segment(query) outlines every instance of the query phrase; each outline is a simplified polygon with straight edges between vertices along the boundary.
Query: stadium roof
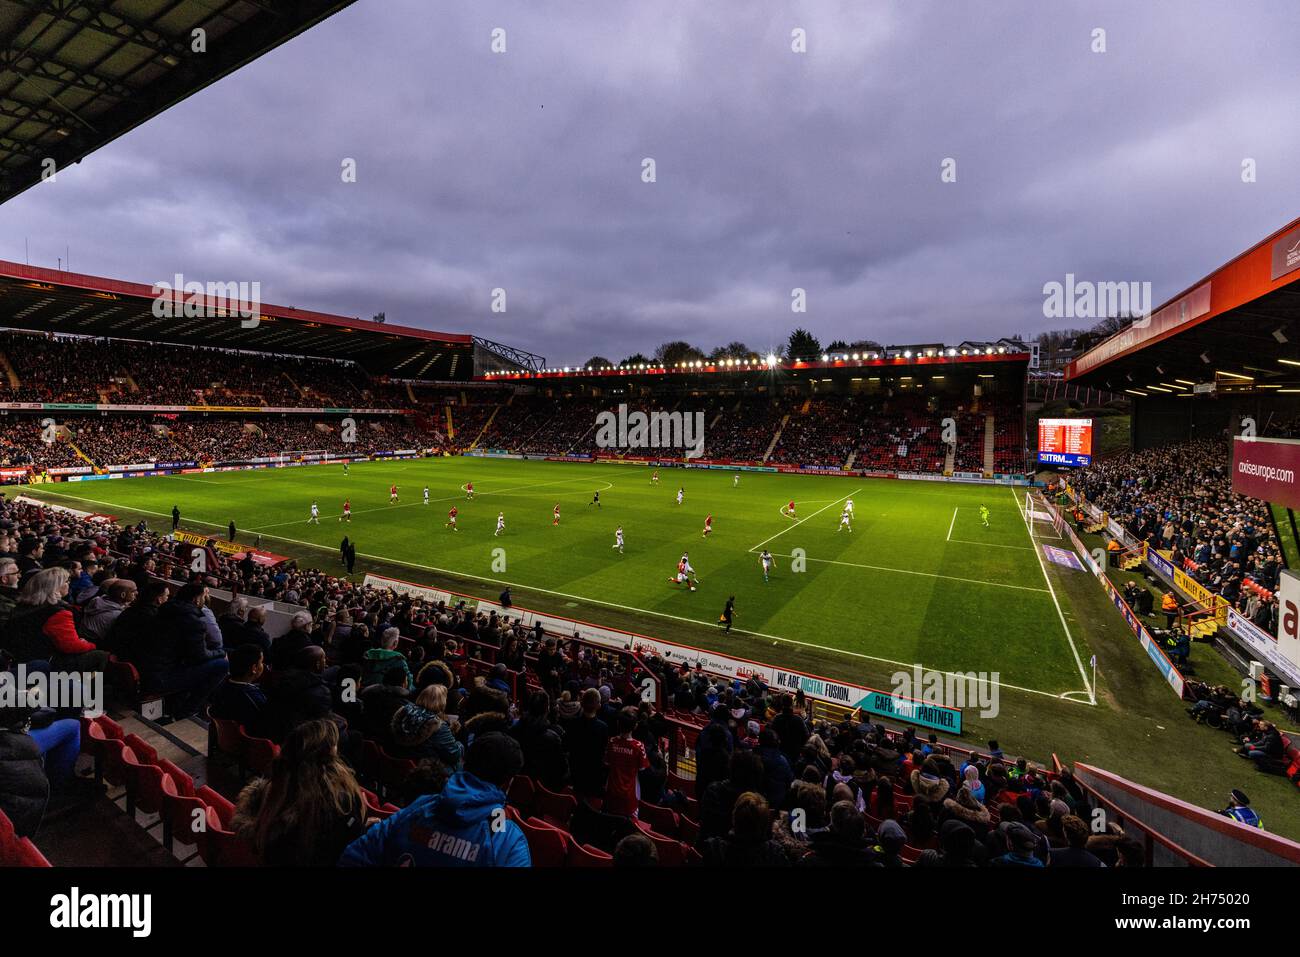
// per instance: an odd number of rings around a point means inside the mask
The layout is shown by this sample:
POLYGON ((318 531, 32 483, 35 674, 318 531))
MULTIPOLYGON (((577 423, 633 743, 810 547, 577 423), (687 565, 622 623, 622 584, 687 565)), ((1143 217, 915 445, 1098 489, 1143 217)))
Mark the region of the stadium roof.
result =
POLYGON ((441 380, 467 379, 472 375, 473 339, 469 336, 391 325, 288 307, 260 304, 257 325, 244 321, 230 308, 235 299, 199 295, 174 300, 173 316, 155 314, 155 303, 160 296, 152 286, 0 261, 0 326, 31 331, 169 343, 353 360, 373 375, 387 375, 399 378, 441 380))
POLYGON ((50 159, 58 172, 147 120, 355 2, 349 0, 0 0, 0 181, 0 203, 38 183, 50 159), (195 30, 202 30, 203 50, 194 51, 195 30))
POLYGON ((630 366, 544 368, 536 371, 503 371, 475 377, 487 381, 515 381, 677 375, 685 376, 721 374, 738 374, 757 371, 792 373, 838 372, 861 369, 878 372, 883 369, 970 364, 979 364, 981 368, 1004 367, 1022 367, 1031 361, 1031 352, 987 344, 975 349, 967 343, 960 347, 931 344, 916 346, 889 346, 879 351, 842 354, 825 354, 815 360, 783 360, 773 356, 762 358, 680 362, 670 366, 657 365, 653 363, 630 366))
POLYGON ((1072 361, 1066 375, 1073 382, 1139 395, 1192 393, 1196 386, 1216 382, 1219 388, 1300 388, 1300 219, 1296 219, 1154 310, 1149 319, 1133 323, 1072 361))

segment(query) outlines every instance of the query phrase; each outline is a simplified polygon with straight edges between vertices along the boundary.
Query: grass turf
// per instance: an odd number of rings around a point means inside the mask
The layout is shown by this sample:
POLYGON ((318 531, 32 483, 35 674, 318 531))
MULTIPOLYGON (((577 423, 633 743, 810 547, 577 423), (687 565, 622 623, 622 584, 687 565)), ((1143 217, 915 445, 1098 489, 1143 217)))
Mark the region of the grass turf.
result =
POLYGON ((287 543, 335 549, 346 533, 362 555, 428 572, 447 572, 546 593, 561 601, 593 601, 669 621, 714 624, 728 596, 736 596, 735 629, 769 648, 774 640, 801 643, 854 659, 956 671, 997 672, 1004 684, 1047 694, 1086 691, 1085 682, 1021 516, 1015 491, 999 487, 746 473, 735 488, 729 470, 664 470, 656 486, 645 468, 466 458, 356 464, 346 476, 339 465, 122 480, 76 487, 75 494, 100 502, 105 510, 126 508, 162 517, 179 505, 183 524, 223 528, 233 518, 245 543, 260 533, 270 548, 287 543), (694 593, 669 582, 681 553, 687 552, 701 582, 694 593), (843 500, 851 496, 856 507, 851 531, 838 529, 843 500), (758 551, 766 546, 776 559, 770 582, 763 579, 758 551), (352 522, 338 522, 344 497, 352 498, 352 522), (459 532, 444 527, 452 505, 459 508, 459 532), (625 553, 612 547, 618 525, 625 529, 625 553), (320 504, 321 524, 307 522, 312 500, 320 504), (461 487, 472 480, 477 496, 468 502, 461 487), (507 518, 504 534, 494 534, 499 511, 507 518), (705 540, 701 528, 711 513, 714 532, 705 540), (399 503, 389 504, 388 487, 399 485, 399 503), (987 528, 978 517, 982 502, 990 508, 987 528), (560 504, 561 525, 552 527, 552 507, 560 504), (795 520, 783 513, 790 500, 797 504, 795 520), (674 503, 678 486, 686 488, 683 506, 674 503), (429 485, 431 504, 423 505, 423 486, 429 485))

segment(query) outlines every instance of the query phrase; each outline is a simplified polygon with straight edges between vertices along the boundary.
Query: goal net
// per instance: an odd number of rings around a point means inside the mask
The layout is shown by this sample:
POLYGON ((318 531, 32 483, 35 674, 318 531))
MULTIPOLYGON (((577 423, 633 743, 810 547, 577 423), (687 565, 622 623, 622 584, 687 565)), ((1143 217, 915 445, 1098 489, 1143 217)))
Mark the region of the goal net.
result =
POLYGON ((1063 517, 1059 510, 1046 501, 1040 493, 1032 491, 1026 491, 1023 502, 1022 514, 1032 538, 1059 539, 1063 538, 1063 517))

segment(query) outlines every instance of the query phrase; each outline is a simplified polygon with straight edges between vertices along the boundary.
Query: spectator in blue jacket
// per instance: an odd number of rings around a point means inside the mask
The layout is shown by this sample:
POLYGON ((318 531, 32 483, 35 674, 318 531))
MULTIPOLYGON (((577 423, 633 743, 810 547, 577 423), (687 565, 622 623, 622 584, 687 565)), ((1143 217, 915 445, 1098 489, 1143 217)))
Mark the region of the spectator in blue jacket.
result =
POLYGON ((529 867, 531 860, 526 838, 517 824, 506 817, 504 787, 524 767, 521 746, 510 736, 497 731, 476 736, 466 755, 465 770, 452 774, 441 793, 424 796, 369 830, 346 848, 339 860, 340 866, 490 867, 529 867))

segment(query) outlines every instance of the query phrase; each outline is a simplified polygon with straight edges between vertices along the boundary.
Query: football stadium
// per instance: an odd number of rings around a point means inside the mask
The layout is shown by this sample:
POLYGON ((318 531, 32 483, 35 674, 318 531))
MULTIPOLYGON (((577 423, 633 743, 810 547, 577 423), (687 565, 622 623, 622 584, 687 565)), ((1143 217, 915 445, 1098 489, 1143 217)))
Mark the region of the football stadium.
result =
MULTIPOLYGON (((0 215, 9 214, 0 278, 0 864, 52 871, 32 906, 54 928, 111 926, 91 875, 133 870, 132 889, 183 896, 209 870, 245 883, 282 866, 338 875, 358 867, 671 868, 683 877, 734 867, 896 868, 883 892, 912 895, 930 867, 978 867, 1003 890, 1064 886, 1064 869, 1118 869, 1128 889, 1242 890, 1241 869, 1300 865, 1300 228, 1293 183, 1251 183, 1249 216, 1222 218, 1168 201, 1112 170, 1128 217, 1145 202, 1172 249, 1130 244, 1113 255, 1091 225, 1059 255, 984 263, 862 261, 883 277, 857 287, 828 244, 859 242, 832 205, 809 214, 841 240, 773 228, 735 259, 697 264, 726 271, 772 243, 799 243, 797 282, 774 259, 774 308, 737 272, 738 307, 684 281, 641 305, 662 270, 689 275, 731 188, 696 167, 731 136, 684 160, 671 144, 632 147, 635 186, 695 175, 682 216, 639 208, 627 250, 594 210, 643 200, 588 182, 601 201, 553 200, 544 181, 492 199, 397 188, 431 175, 330 137, 330 85, 358 48, 428 29, 483 56, 528 57, 563 29, 499 4, 487 14, 434 13, 413 2, 0 2, 9 57, 0 67, 0 215), (249 159, 158 151, 218 122, 228 103, 245 105, 249 159), (304 167, 249 181, 238 164, 288 162, 295 143, 358 190, 338 199, 304 167), (495 280, 467 294, 474 224, 489 219, 495 280), (441 227, 399 249, 417 206, 441 227), (818 311, 819 286, 846 290, 843 310, 818 311), (560 313, 531 305, 564 287, 560 313), (91 223, 101 199, 117 219, 91 223)), ((1116 884, 1075 878, 1068 893, 1102 901, 1099 922, 1156 915, 1180 928, 1250 928, 1250 894, 1119 899, 1116 884)), ((549 166, 546 122, 490 97, 513 138, 433 153, 490 192, 497 151, 549 166)), ((424 137, 421 95, 398 83, 357 94, 366 129, 382 143, 389 96, 403 102, 402 136, 424 137)), ((809 68, 836 18, 802 12, 764 22, 809 68)), ((571 124, 584 109, 513 61, 508 93, 571 124)), ((893 225, 940 249, 945 196, 893 225)), ((1105 54, 1083 6, 1052 24, 1105 54)), ((446 65, 439 97, 465 93, 446 65)), ((698 40, 703 23, 682 9, 679 26, 698 40)), ((975 201, 976 233, 1000 218, 975 201)), ((964 30, 919 20, 899 32, 964 30)), ((975 191, 976 161, 952 186, 975 191)), ((1058 190, 1088 192, 1075 169, 1058 190)), ((662 55, 682 49, 650 30, 662 55)))

